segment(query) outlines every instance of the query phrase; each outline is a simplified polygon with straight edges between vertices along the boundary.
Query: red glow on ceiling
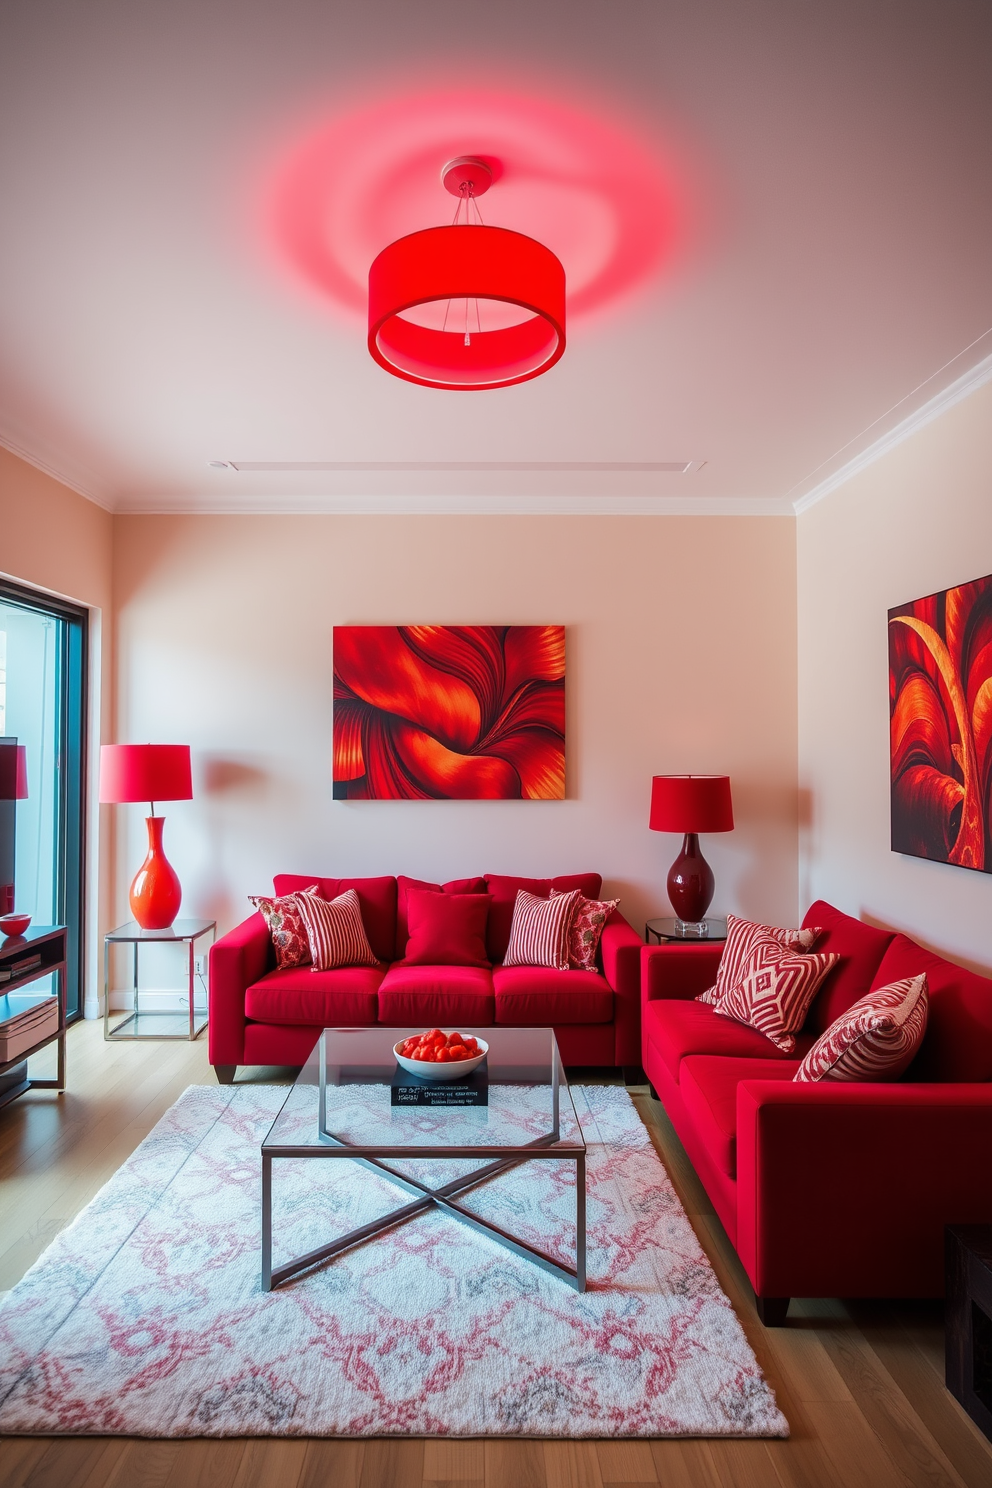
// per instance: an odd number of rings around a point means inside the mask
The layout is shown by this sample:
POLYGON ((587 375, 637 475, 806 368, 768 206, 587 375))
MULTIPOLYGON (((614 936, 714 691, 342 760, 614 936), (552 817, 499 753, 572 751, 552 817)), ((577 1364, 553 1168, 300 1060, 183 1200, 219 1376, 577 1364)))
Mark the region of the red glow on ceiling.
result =
POLYGON ((271 217, 280 253, 310 285, 348 311, 365 315, 370 264, 385 246, 407 234, 452 221, 452 202, 439 177, 443 163, 468 153, 495 162, 494 185, 481 204, 485 222, 528 235, 547 245, 565 266, 569 317, 601 309, 657 274, 674 261, 685 235, 686 203, 674 166, 627 127, 551 97, 484 89, 414 91, 358 108, 312 129, 287 155, 276 174, 271 217))

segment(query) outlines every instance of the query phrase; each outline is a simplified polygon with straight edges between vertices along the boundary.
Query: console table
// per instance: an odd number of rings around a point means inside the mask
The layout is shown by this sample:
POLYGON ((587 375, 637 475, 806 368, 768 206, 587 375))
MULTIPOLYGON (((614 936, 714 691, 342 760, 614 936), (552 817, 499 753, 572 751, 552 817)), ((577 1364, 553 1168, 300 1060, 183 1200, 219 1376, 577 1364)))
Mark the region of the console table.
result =
POLYGON ((38 963, 0 982, 0 1026, 15 1017, 31 1010, 33 1005, 44 1011, 44 1005, 52 1001, 56 1002, 56 1018, 41 1020, 37 1040, 0 1065, 0 1108, 30 1089, 53 1089, 61 1092, 65 1090, 66 980, 66 927, 31 926, 22 936, 8 938, 0 943, 0 973, 16 967, 17 963, 39 955, 38 963), (28 1076, 27 1063, 29 1059, 53 1042, 57 1042, 57 1076, 54 1080, 28 1076), (55 997, 30 994, 30 985, 41 978, 55 974, 57 990, 55 997))

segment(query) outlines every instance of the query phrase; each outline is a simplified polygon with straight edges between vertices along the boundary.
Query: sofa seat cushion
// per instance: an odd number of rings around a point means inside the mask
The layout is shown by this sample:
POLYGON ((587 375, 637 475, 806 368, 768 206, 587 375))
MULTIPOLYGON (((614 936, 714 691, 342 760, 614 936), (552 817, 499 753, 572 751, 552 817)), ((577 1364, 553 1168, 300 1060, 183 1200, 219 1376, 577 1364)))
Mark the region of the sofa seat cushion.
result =
POLYGON ((386 1026, 424 1028, 435 1026, 450 1028, 456 1025, 491 1026, 494 1020, 493 976, 488 968, 459 965, 415 965, 395 964, 386 973, 378 990, 378 1022, 386 1026))
POLYGON ((297 967, 273 971, 248 987, 245 994, 245 1012, 248 1019, 261 1022, 326 1026, 336 1024, 369 1025, 377 1022, 377 993, 384 969, 377 967, 347 967, 324 971, 297 967))
POLYGON ((799 1061, 792 1059, 745 1059, 697 1055, 686 1057, 681 1066, 680 1093, 687 1113, 699 1138, 713 1159, 728 1177, 736 1178, 737 1086, 743 1079, 792 1081, 799 1067, 799 1061))
POLYGON ((495 1023, 508 1026, 540 1027, 569 1024, 607 1024, 614 1019, 614 994, 604 977, 598 971, 562 970, 532 966, 495 967, 493 974, 495 994, 495 1023))
POLYGON ((796 1048, 791 1056, 782 1052, 764 1035, 752 1028, 716 1013, 713 1007, 694 1000, 656 999, 646 1003, 642 1009, 644 1037, 651 1043, 675 1080, 679 1082, 681 1061, 689 1055, 710 1055, 734 1058, 801 1060, 816 1041, 814 1035, 804 1032, 796 1035, 796 1048))
POLYGON ((803 921, 803 927, 818 926, 821 932, 816 943, 817 953, 840 954, 841 960, 827 976, 818 990, 807 1018, 806 1027, 817 1035, 821 1034, 867 992, 893 938, 893 932, 868 925, 838 910, 824 901, 817 901, 810 908, 803 921))
POLYGON ((905 978, 926 973, 929 995, 927 1028, 920 1050, 903 1078, 912 1082, 992 1082, 992 980, 944 959, 900 934, 895 936, 878 969, 871 990, 905 978))

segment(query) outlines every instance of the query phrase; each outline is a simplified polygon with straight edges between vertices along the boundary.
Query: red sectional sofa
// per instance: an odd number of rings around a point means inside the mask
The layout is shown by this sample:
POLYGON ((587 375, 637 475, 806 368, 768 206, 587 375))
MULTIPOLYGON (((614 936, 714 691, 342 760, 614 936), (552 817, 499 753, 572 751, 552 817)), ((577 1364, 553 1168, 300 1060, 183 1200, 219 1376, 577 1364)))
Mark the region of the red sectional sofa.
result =
POLYGON ((760 1317, 768 1324, 783 1323, 791 1296, 939 1296, 943 1294, 943 1225, 992 1222, 992 982, 931 953, 905 936, 865 924, 820 901, 811 906, 803 924, 825 929, 815 949, 839 953, 842 959, 820 989, 793 1055, 784 1056, 764 1036, 693 1000, 714 983, 721 945, 656 945, 642 948, 642 1062, 755 1288, 760 1317), (928 1029, 921 1050, 905 1075, 892 1084, 793 1083, 800 1061, 821 1032, 868 990, 926 971, 930 994, 928 1029))
POLYGON ((220 1081, 230 1083, 239 1065, 303 1065, 324 1026, 391 1026, 553 1026, 565 1064, 595 1066, 637 1066, 640 1058, 640 938, 619 913, 614 912, 603 929, 597 972, 499 966, 508 944, 514 902, 519 888, 546 898, 552 889, 578 889, 590 899, 600 896, 602 881, 598 874, 579 874, 541 880, 494 875, 444 886, 452 892, 486 892, 491 896, 486 945, 493 967, 401 965, 407 938, 405 888, 442 888, 401 878, 397 878, 338 879, 282 874, 273 881, 278 896, 315 884, 329 900, 351 887, 357 892, 368 939, 382 966, 316 971, 309 967, 277 970, 268 929, 262 916, 256 913, 215 943, 210 954, 209 1056, 220 1081))

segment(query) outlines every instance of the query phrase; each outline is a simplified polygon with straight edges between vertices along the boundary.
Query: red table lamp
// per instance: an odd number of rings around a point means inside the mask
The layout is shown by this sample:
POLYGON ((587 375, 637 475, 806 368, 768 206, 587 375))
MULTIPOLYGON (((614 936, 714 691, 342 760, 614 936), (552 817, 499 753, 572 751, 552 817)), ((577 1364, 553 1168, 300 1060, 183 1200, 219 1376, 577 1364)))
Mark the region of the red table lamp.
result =
POLYGON ((178 876, 166 858, 162 846, 164 817, 154 815, 154 801, 191 799, 192 795, 190 747, 185 745, 105 745, 101 747, 100 803, 150 802, 151 813, 146 819, 149 839, 148 852, 131 885, 129 897, 132 914, 142 929, 165 929, 172 925, 180 908, 182 892, 178 876))
POLYGON ((679 921, 684 925, 701 923, 712 900, 714 889, 714 876, 699 847, 697 834, 703 832, 721 832, 733 830, 734 824, 729 776, 677 775, 653 777, 649 825, 652 830, 684 833, 683 847, 668 873, 667 891, 679 921))

